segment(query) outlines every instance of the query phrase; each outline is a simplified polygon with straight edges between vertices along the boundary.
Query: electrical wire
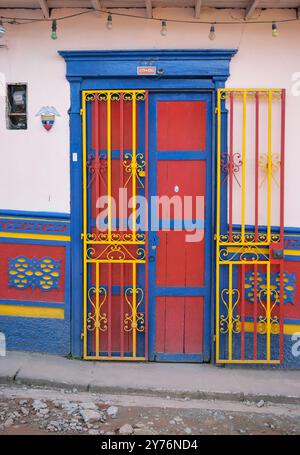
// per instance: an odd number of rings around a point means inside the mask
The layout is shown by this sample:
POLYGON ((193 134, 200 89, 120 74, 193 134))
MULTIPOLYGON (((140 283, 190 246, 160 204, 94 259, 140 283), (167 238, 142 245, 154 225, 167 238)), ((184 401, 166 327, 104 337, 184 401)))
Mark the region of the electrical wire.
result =
MULTIPOLYGON (((188 20, 160 18, 154 17, 150 18, 134 14, 125 13, 117 12, 113 12, 106 10, 93 10, 90 9, 83 11, 69 15, 54 18, 57 21, 61 21, 91 13, 98 12, 96 13, 110 14, 113 16, 117 16, 122 17, 131 18, 149 21, 155 21, 160 22, 163 20, 169 23, 199 24, 203 24, 208 25, 212 24, 219 25, 230 25, 253 24, 271 24, 275 21, 277 23, 286 23, 298 21, 297 13, 295 13, 295 17, 293 18, 266 20, 239 20, 232 22, 233 21, 199 20, 188 20)), ((40 22, 52 22, 53 18, 16 18, 5 16, 0 16, 3 22, 9 23, 13 25, 25 25, 29 23, 40 22)))

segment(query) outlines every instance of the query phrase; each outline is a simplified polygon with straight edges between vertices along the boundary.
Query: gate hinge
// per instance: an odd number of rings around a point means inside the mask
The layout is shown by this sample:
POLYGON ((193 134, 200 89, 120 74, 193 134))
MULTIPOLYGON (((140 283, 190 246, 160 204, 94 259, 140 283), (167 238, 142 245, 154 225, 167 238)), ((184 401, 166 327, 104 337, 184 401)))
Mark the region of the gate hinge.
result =
POLYGON ((213 341, 215 344, 216 340, 216 335, 214 333, 213 337, 213 341))
POLYGON ((215 114, 218 114, 219 112, 219 111, 218 107, 215 107, 215 114))
POLYGON ((81 339, 84 339, 84 333, 82 331, 81 335, 81 339))
POLYGON ((81 117, 83 114, 83 109, 81 107, 80 112, 81 117))
POLYGON ((80 233, 82 234, 80 236, 82 241, 84 238, 84 233, 80 233))

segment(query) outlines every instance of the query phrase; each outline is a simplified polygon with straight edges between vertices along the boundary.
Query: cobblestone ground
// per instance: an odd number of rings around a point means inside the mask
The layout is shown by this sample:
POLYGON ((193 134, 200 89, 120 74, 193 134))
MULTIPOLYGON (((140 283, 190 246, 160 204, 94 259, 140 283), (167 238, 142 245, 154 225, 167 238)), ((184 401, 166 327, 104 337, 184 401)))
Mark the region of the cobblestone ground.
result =
POLYGON ((104 395, 84 392, 46 389, 47 388, 2 385, 0 389, 0 435, 13 434, 88 434, 96 435, 107 434, 177 435, 256 434, 300 434, 300 406, 265 403, 262 399, 255 402, 235 402, 192 400, 188 398, 177 399, 169 397, 159 397, 127 395, 104 395))

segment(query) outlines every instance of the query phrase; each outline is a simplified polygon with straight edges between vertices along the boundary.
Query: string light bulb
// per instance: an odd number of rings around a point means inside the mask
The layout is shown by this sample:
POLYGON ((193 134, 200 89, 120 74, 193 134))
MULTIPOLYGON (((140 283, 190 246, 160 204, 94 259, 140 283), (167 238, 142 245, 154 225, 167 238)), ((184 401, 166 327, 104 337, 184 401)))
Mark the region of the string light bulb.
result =
POLYGON ((108 30, 111 30, 113 25, 112 20, 112 16, 110 13, 107 18, 107 21, 106 26, 108 30))
POLYGON ((0 19, 0 37, 2 37, 5 33, 5 28, 4 28, 2 19, 0 19))
POLYGON ((167 30, 167 23, 164 19, 161 23, 162 27, 161 28, 160 34, 163 36, 166 36, 168 31, 167 30))
POLYGON ((276 22, 273 22, 272 25, 272 37, 276 37, 275 38, 279 36, 279 33, 276 22))
POLYGON ((216 36, 215 30, 215 26, 216 25, 212 24, 211 23, 209 35, 208 36, 210 40, 214 40, 216 36))
POLYGON ((52 27, 51 38, 52 40, 56 40, 57 38, 57 22, 58 21, 54 20, 52 22, 52 27))

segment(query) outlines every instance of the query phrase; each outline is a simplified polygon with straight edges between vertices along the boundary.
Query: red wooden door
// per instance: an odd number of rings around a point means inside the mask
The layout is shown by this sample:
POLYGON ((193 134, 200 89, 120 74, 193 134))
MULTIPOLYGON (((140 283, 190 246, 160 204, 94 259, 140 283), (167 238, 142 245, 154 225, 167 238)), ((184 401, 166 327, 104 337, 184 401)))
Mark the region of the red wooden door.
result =
POLYGON ((150 103, 150 137, 149 162, 150 172, 149 179, 151 195, 157 197, 155 211, 152 204, 151 232, 149 236, 150 259, 149 264, 150 288, 150 317, 152 322, 150 330, 150 358, 169 361, 201 361, 209 357, 209 316, 211 225, 210 220, 211 206, 209 186, 211 181, 210 174, 211 150, 211 133, 207 126, 211 110, 210 95, 192 93, 184 94, 154 94, 150 103))

